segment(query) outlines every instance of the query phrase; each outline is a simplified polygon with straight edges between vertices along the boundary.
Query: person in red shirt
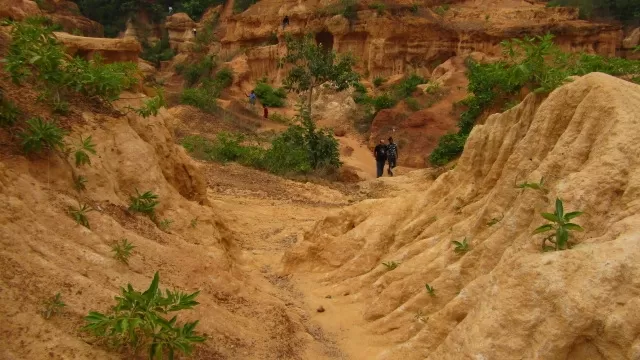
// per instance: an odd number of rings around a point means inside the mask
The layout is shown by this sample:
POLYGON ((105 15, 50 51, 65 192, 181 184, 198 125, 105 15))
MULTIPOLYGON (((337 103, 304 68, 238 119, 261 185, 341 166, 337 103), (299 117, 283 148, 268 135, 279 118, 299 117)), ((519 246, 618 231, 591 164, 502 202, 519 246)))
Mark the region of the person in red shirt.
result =
POLYGON ((266 105, 264 103, 263 106, 263 114, 265 119, 268 119, 268 109, 266 105))

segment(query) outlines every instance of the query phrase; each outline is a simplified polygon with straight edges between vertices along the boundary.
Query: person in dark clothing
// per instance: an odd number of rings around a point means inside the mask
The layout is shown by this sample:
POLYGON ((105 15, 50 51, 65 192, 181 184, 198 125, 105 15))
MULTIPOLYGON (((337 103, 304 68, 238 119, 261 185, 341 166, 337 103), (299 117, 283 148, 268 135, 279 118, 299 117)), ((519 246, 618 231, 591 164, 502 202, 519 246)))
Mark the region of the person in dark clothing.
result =
POLYGON ((268 119, 268 110, 267 105, 263 104, 263 114, 265 119, 268 119))
POLYGON ((192 31, 194 38, 197 37, 197 29, 195 28, 193 28, 192 31))
POLYGON ((388 169, 388 173, 391 177, 392 176, 394 175, 392 169, 396 167, 396 163, 398 156, 398 149, 397 144, 395 144, 392 137, 388 138, 389 143, 387 146, 387 160, 389 165, 388 169))
POLYGON ((285 27, 289 25, 289 19, 288 15, 285 15, 285 16, 282 21, 282 28, 284 32, 285 27))
POLYGON ((377 170, 377 177, 381 177, 383 175, 385 163, 387 159, 387 146, 385 145, 384 140, 380 140, 380 142, 375 148, 373 154, 376 160, 377 170))

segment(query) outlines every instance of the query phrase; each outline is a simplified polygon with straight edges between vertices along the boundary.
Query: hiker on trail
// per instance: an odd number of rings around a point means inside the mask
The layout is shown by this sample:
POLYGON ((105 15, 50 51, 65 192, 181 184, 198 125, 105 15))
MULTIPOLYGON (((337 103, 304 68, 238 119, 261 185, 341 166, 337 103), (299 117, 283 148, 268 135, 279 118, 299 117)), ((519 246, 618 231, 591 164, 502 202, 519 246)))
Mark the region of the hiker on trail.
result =
POLYGON ((171 6, 168 7, 169 15, 171 15, 173 11, 173 7, 171 6))
POLYGON ((197 32, 196 28, 193 28, 192 30, 194 38, 196 37, 197 33, 197 32))
POLYGON ((262 104, 263 108, 263 114, 265 119, 268 119, 268 109, 266 104, 262 104))
POLYGON ((282 26, 283 32, 285 28, 288 24, 289 26, 289 19, 288 15, 285 15, 285 16, 282 21, 282 26))
POLYGON ((389 143, 387 146, 387 158, 389 166, 388 169, 388 173, 391 177, 392 176, 394 175, 392 169, 396 167, 396 163, 398 155, 398 149, 397 144, 395 144, 392 137, 388 138, 389 143))
POLYGON ((250 94, 247 95, 249 99, 249 102, 252 106, 255 105, 256 100, 257 96, 254 90, 251 90, 250 94))
POLYGON ((378 178, 382 176, 386 160, 387 160, 387 146, 385 145, 384 140, 381 139, 379 144, 375 147, 373 154, 376 160, 377 170, 377 176, 378 178))

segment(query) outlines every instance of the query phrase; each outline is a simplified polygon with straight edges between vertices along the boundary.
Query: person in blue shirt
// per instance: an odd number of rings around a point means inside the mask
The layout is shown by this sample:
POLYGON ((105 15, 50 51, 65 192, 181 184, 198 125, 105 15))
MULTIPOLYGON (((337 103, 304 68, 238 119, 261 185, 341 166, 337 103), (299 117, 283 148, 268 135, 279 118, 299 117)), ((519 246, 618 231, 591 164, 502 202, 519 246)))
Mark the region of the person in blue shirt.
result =
POLYGON ((249 97, 249 101, 252 106, 255 105, 257 97, 254 90, 251 90, 250 94, 246 95, 249 97))

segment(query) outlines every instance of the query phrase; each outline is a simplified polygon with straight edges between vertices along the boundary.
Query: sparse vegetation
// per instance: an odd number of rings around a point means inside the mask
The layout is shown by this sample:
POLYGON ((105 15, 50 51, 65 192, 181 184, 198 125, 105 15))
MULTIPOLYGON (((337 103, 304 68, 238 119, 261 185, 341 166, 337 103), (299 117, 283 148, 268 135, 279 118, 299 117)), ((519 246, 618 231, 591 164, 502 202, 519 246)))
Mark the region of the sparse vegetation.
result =
POLYGON ((0 127, 9 127, 14 125, 17 121, 21 114, 20 111, 14 103, 8 100, 3 98, 0 91, 0 127))
POLYGON ((542 177, 539 183, 530 183, 526 182, 526 181, 522 183, 516 184, 516 188, 524 189, 528 188, 536 190, 538 190, 544 193, 548 193, 548 189, 544 186, 544 177, 542 177))
POLYGON ((82 191, 86 190, 86 186, 87 178, 81 175, 72 174, 72 179, 74 184, 74 188, 78 191, 82 191))
POLYGON ((148 99, 143 102, 143 106, 139 108, 135 108, 129 107, 128 108, 133 111, 140 116, 144 118, 151 116, 156 116, 158 113, 161 107, 165 106, 164 91, 160 88, 156 88, 156 96, 148 99))
POLYGON ((168 232, 169 229, 174 220, 171 219, 164 219, 158 223, 158 227, 161 231, 166 232, 168 232))
POLYGON ((416 99, 412 97, 410 97, 404 100, 408 108, 412 111, 417 111, 421 110, 422 107, 416 99))
POLYGON ((219 93, 217 89, 205 86, 201 86, 203 87, 197 88, 186 89, 181 93, 180 101, 182 104, 189 105, 193 106, 207 113, 214 113, 218 108, 216 98, 218 97, 219 93))
POLYGON ((131 243, 125 238, 124 238, 112 245, 112 251, 114 254, 114 258, 119 261, 127 265, 128 265, 128 261, 130 257, 135 246, 131 243))
POLYGON ((415 319, 420 322, 424 323, 426 320, 423 312, 421 311, 423 310, 418 310, 414 316, 415 319))
POLYGON ((425 79, 420 76, 415 74, 411 74, 411 75, 405 78, 395 87, 396 97, 399 99, 403 99, 411 96, 416 90, 418 85, 423 84, 427 82, 425 79))
POLYGON ((396 269, 399 264, 398 262, 394 261, 390 261, 386 262, 383 262, 382 265, 385 266, 388 271, 390 271, 396 269))
POLYGON ((504 217, 504 213, 503 215, 502 213, 500 218, 495 218, 497 217, 492 218, 486 225, 489 227, 490 227, 496 224, 501 221, 504 217))
POLYGON ((385 78, 381 77, 377 76, 379 77, 375 77, 373 81, 373 85, 376 87, 380 87, 386 80, 385 78))
POLYGON ((433 296, 437 295, 435 293, 435 289, 427 283, 426 285, 425 283, 425 287, 428 294, 433 297, 433 296))
POLYGON ((269 115, 269 119, 275 122, 276 122, 283 124, 290 125, 294 122, 293 121, 291 118, 287 117, 284 115, 276 113, 273 113, 269 115))
POLYGON ((179 74, 183 75, 189 87, 192 87, 204 78, 209 76, 211 72, 216 65, 216 62, 213 56, 205 56, 201 61, 190 63, 177 65, 176 70, 179 74))
POLYGON ((383 15, 386 9, 386 7, 384 3, 377 1, 379 2, 375 2, 369 5, 369 8, 372 9, 376 10, 377 15, 383 15))
POLYGON ((159 196, 150 191, 147 191, 141 194, 136 188, 136 196, 130 196, 130 203, 129 210, 142 213, 154 218, 155 214, 155 207, 159 204, 158 200, 159 196))
POLYGON ((234 13, 241 13, 248 9, 251 6, 257 2, 257 0, 235 0, 234 3, 234 7, 233 9, 234 13))
POLYGON ((555 202, 555 213, 541 213, 542 217, 551 222, 550 224, 546 224, 539 227, 532 233, 535 234, 544 233, 550 231, 555 231, 552 234, 544 238, 542 242, 542 250, 544 251, 565 250, 570 248, 569 237, 571 231, 583 231, 584 229, 580 226, 571 222, 571 220, 583 214, 580 210, 564 214, 563 201, 557 198, 555 202), (547 245, 547 242, 551 243, 553 245, 547 245))
POLYGON ((195 218, 190 221, 190 227, 195 229, 197 227, 199 219, 198 218, 198 217, 195 218))
POLYGON ((468 108, 462 113, 458 124, 459 130, 457 134, 449 134, 441 137, 438 145, 428 158, 432 164, 438 166, 443 165, 452 160, 462 152, 465 142, 477 119, 490 107, 501 101, 506 101, 516 94, 525 86, 537 93, 548 93, 564 83, 568 76, 576 75, 580 76, 593 72, 603 72, 615 76, 640 73, 640 61, 606 57, 582 53, 565 53, 553 44, 553 35, 549 35, 506 41, 500 43, 508 60, 487 64, 476 63, 471 60, 467 61, 469 82, 468 91, 472 94, 461 103, 468 108))
POLYGON ((22 140, 22 146, 23 150, 26 154, 37 153, 50 150, 62 150, 64 146, 63 138, 67 133, 52 122, 46 121, 38 117, 27 120, 27 129, 19 135, 22 140))
POLYGON ((121 350, 128 349, 130 353, 135 354, 141 349, 147 349, 149 359, 173 359, 175 352, 179 351, 186 355, 190 354, 195 344, 204 342, 205 338, 194 332, 199 321, 189 322, 180 327, 177 323, 177 315, 170 319, 164 318, 167 314, 189 309, 199 304, 195 299, 199 295, 199 291, 190 294, 179 291, 171 291, 167 290, 165 294, 159 288, 159 275, 157 271, 148 289, 143 292, 136 291, 131 284, 121 288, 121 295, 115 297, 116 304, 108 314, 92 311, 84 318, 88 324, 82 329, 91 333, 106 343, 121 350))
POLYGON ((87 228, 90 228, 87 216, 85 215, 89 212, 93 210, 91 207, 85 204, 78 204, 78 207, 69 207, 69 213, 74 220, 79 224, 87 228))
POLYGON ((565 6, 570 7, 577 7, 579 10, 579 17, 582 19, 616 19, 628 24, 637 24, 640 20, 640 3, 635 1, 621 0, 552 0, 547 3, 547 7, 565 6))
POLYGON ((165 29, 161 39, 152 45, 150 45, 146 42, 142 43, 143 50, 140 56, 141 58, 150 62, 154 64, 156 68, 159 68, 162 61, 167 61, 172 59, 176 55, 173 49, 170 48, 168 33, 165 29))
POLYGON ((416 14, 418 13, 419 9, 419 8, 418 4, 414 3, 413 3, 410 8, 410 12, 415 15, 416 14))
POLYGON ((449 10, 450 6, 449 4, 445 4, 440 6, 439 6, 434 9, 434 12, 440 16, 442 16, 449 10))
POLYGON ((454 245, 454 252, 458 254, 463 254, 469 251, 470 247, 466 237, 465 237, 462 242, 458 241, 451 241, 454 245))
POLYGON ((341 0, 334 4, 327 6, 318 12, 324 15, 341 15, 345 18, 351 22, 355 21, 357 18, 358 1, 354 0, 341 0))
POLYGON ((42 310, 42 314, 45 319, 50 319, 53 315, 57 315, 61 313, 63 309, 66 305, 61 298, 61 294, 58 292, 52 297, 48 299, 44 302, 44 309, 42 310))
POLYGON ((88 137, 84 139, 80 136, 80 142, 74 153, 75 163, 76 167, 78 167, 87 164, 91 164, 89 154, 96 155, 95 145, 92 141, 92 136, 88 136, 88 137))

